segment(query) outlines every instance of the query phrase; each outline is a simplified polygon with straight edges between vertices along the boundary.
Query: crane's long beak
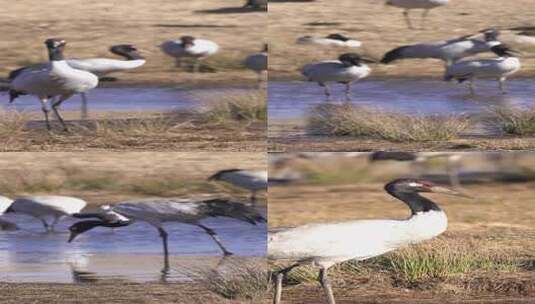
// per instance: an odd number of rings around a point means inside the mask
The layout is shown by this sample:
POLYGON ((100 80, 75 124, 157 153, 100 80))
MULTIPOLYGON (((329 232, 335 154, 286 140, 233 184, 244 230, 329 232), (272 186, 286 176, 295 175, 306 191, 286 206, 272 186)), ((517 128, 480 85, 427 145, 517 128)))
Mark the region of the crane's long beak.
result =
POLYGON ((71 243, 77 236, 78 235, 80 234, 76 232, 73 232, 71 231, 69 239, 68 238, 68 243, 71 243))
POLYGON ((430 191, 436 193, 440 193, 449 195, 462 197, 467 198, 474 198, 466 194, 449 188, 438 186, 432 186, 434 187, 430 187, 430 191))

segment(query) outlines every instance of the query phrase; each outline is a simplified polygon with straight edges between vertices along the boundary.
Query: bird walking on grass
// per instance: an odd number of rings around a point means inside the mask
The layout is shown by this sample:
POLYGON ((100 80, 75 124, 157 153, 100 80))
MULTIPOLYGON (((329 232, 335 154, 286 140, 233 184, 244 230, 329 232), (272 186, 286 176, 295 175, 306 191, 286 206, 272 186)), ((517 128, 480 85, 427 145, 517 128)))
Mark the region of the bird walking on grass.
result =
POLYGON ((336 304, 328 272, 329 268, 339 263, 350 260, 364 260, 384 254, 405 246, 422 242, 433 238, 443 233, 447 228, 447 217, 444 211, 434 202, 418 194, 429 192, 461 196, 466 196, 450 189, 436 185, 428 181, 413 179, 397 179, 384 186, 387 193, 407 204, 411 211, 410 217, 404 220, 357 220, 338 223, 309 224, 289 229, 284 229, 268 234, 268 258, 274 260, 284 260, 294 262, 291 266, 275 272, 275 285, 274 304, 280 304, 282 296, 282 284, 284 276, 293 269, 302 265, 312 265, 320 269, 318 281, 322 284, 328 304, 336 304))
POLYGON ((258 87, 261 88, 263 80, 263 75, 267 73, 268 67, 268 44, 264 44, 264 46, 261 52, 253 54, 247 57, 244 62, 245 66, 249 69, 253 71, 257 74, 258 87))
POLYGON ((178 40, 170 40, 166 41, 160 45, 161 51, 168 55, 175 58, 177 67, 181 67, 183 58, 192 58, 194 61, 193 72, 200 72, 201 59, 202 60, 217 53, 220 48, 218 44, 212 41, 191 36, 183 36, 178 40))
POLYGON ((313 45, 331 47, 341 47, 354 48, 358 48, 362 46, 362 42, 348 37, 339 33, 334 33, 328 35, 324 37, 316 37, 308 35, 307 36, 299 37, 296 41, 297 44, 308 45, 313 45))

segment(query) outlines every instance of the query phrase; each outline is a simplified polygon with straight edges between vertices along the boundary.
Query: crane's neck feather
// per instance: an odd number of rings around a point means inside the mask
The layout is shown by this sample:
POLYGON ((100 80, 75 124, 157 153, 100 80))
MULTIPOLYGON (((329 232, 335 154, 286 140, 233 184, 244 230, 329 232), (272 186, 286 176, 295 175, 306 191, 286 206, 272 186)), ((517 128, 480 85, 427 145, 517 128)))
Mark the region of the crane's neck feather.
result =
POLYGON ((410 209, 413 216, 421 212, 438 211, 442 211, 442 209, 435 203, 429 199, 422 196, 417 193, 413 192, 405 192, 396 190, 394 185, 389 185, 385 190, 391 195, 407 204, 410 209))

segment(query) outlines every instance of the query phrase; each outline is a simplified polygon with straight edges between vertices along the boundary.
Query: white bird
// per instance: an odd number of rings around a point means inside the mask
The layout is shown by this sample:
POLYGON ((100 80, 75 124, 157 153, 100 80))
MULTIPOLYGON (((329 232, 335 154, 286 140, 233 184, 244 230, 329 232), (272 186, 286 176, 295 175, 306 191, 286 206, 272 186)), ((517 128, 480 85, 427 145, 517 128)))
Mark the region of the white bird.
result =
POLYGON ((87 204, 84 200, 72 197, 64 196, 29 196, 15 199, 7 209, 5 213, 25 214, 36 218, 40 220, 47 231, 54 231, 54 227, 63 217, 72 215, 81 211, 87 204), (54 220, 50 223, 46 220, 50 218, 54 220))
POLYGON ((329 304, 335 303, 331 285, 327 274, 330 267, 336 264, 353 259, 360 261, 381 255, 407 245, 414 244, 430 239, 439 235, 447 229, 447 217, 444 211, 432 201, 417 194, 421 192, 435 192, 461 196, 465 195, 453 190, 435 185, 431 182, 413 179, 398 179, 387 184, 384 189, 391 195, 407 204, 411 211, 411 216, 404 220, 359 220, 337 223, 309 224, 293 228, 281 230, 268 235, 268 258, 274 260, 285 260, 295 262, 292 266, 276 272, 274 304, 280 303, 282 292, 282 281, 285 275, 294 268, 303 265, 309 264, 320 268, 319 280, 324 288, 329 304))
POLYGON ((329 34, 329 35, 325 37, 318 37, 308 36, 299 37, 296 41, 297 44, 308 44, 324 46, 348 47, 349 48, 357 48, 362 46, 362 42, 351 38, 349 38, 339 33, 329 34))
POLYGON ((423 28, 425 25, 425 20, 430 10, 437 7, 444 6, 448 4, 449 0, 387 0, 385 4, 391 6, 405 9, 403 13, 407 24, 410 29, 414 29, 409 17, 409 11, 412 9, 423 9, 422 19, 421 23, 423 28))
POLYGON ((60 115, 58 109, 62 102, 69 98, 74 94, 84 93, 96 87, 99 81, 97 76, 89 72, 72 68, 65 60, 63 54, 63 50, 66 44, 65 40, 61 39, 47 39, 45 43, 48 49, 49 58, 49 62, 40 68, 34 69, 24 69, 17 73, 10 83, 10 97, 22 94, 28 94, 37 96, 40 100, 48 129, 51 129, 49 121, 47 104, 48 100, 57 97, 57 99, 51 102, 51 107, 64 129, 67 130, 64 120, 60 115))
POLYGON ((253 54, 247 57, 244 62, 245 66, 249 69, 254 71, 257 75, 258 79, 258 85, 260 88, 263 80, 263 74, 267 73, 268 67, 268 45, 265 43, 262 52, 253 54))
POLYGON ((143 221, 153 226, 158 230, 163 242, 163 247, 166 265, 168 256, 167 233, 164 229, 162 224, 166 222, 177 222, 185 224, 195 225, 200 228, 210 236, 223 252, 225 256, 232 255, 220 241, 215 231, 201 224, 201 220, 211 217, 229 217, 255 225, 259 223, 265 222, 265 218, 260 215, 255 209, 240 203, 224 199, 211 199, 158 198, 154 199, 149 199, 123 202, 115 204, 96 213, 75 214, 74 216, 78 218, 96 218, 96 220, 85 220, 76 223, 69 228, 71 232, 69 242, 71 242, 79 235, 96 227, 106 227, 111 228, 127 226, 137 221, 143 221))
POLYGON ((177 67, 181 67, 181 60, 184 58, 192 58, 195 60, 193 68, 193 72, 199 72, 200 60, 215 54, 219 49, 219 45, 213 41, 197 38, 190 36, 183 36, 178 40, 170 40, 166 41, 160 45, 161 50, 168 55, 175 58, 177 67))
POLYGON ((489 29, 484 32, 484 40, 474 38, 478 35, 469 35, 445 41, 441 41, 402 46, 394 49, 386 53, 380 63, 388 64, 397 60, 417 58, 422 59, 432 58, 442 60, 448 66, 463 58, 485 52, 490 52, 492 47, 502 43, 497 40, 498 32, 494 29, 489 29))
POLYGON ((506 93, 505 84, 506 78, 520 70, 521 66, 519 58, 515 57, 515 52, 507 46, 502 44, 492 47, 491 50, 500 57, 493 59, 480 59, 461 61, 452 65, 447 68, 444 78, 445 81, 450 81, 454 79, 461 83, 467 81, 471 94, 475 94, 474 87, 474 79, 479 78, 494 78, 498 80, 500 91, 504 94, 506 93))
POLYGON ((253 170, 231 169, 222 170, 214 174, 208 178, 208 180, 215 181, 220 181, 225 182, 244 189, 251 191, 251 202, 254 206, 256 203, 256 195, 258 191, 267 191, 268 179, 268 174, 267 170, 253 170))
POLYGON ((370 74, 371 70, 364 62, 370 63, 375 61, 364 58, 354 53, 346 53, 339 56, 339 60, 322 61, 314 64, 309 64, 304 67, 302 73, 307 79, 309 81, 317 82, 321 86, 325 88, 325 94, 328 101, 330 99, 331 93, 327 83, 331 82, 336 82, 346 84, 345 96, 348 101, 350 99, 351 87, 351 83, 366 77, 370 74))
MULTIPOLYGON (((0 217, 2 216, 11 205, 13 202, 13 200, 9 198, 4 196, 0 196, 0 217)), ((17 230, 18 228, 16 225, 8 221, 1 218, 0 219, 0 230, 17 230)))
MULTIPOLYGON (((117 55, 124 57, 125 60, 121 60, 108 58, 96 58, 74 59, 67 59, 65 60, 69 66, 75 69, 86 71, 94 74, 100 78, 111 73, 131 70, 140 67, 146 63, 146 60, 139 54, 134 46, 126 44, 110 46, 110 52, 117 55)), ((28 69, 39 70, 46 68, 47 63, 41 63, 33 65, 20 68, 11 72, 8 79, 12 80, 23 71, 27 71, 28 69)), ((85 92, 81 92, 82 102, 82 119, 87 118, 87 98, 85 92)), ((10 101, 11 102, 21 94, 15 91, 11 92, 10 101)))

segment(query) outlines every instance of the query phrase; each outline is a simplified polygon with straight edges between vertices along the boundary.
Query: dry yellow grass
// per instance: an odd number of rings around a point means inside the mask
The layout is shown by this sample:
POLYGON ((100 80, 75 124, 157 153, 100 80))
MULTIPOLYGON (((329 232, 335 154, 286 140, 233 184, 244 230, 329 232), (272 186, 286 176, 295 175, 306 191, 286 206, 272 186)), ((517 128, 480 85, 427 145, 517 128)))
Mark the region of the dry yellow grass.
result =
POLYGON ((52 122, 52 131, 48 132, 40 114, 36 113, 0 112, 0 117, 5 118, 0 124, 0 140, 1 146, 0 151, 80 151, 105 150, 122 151, 126 150, 149 151, 266 151, 266 130, 265 117, 242 120, 229 116, 219 116, 217 120, 210 119, 206 113, 193 111, 160 113, 156 112, 123 112, 103 113, 95 112, 91 113, 91 120, 83 121, 78 121, 79 113, 69 112, 63 114, 70 128, 68 132, 64 132, 57 122, 52 122))
POLYGON ((414 142, 445 141, 455 139, 470 126, 470 122, 467 117, 459 116, 452 116, 448 117, 438 116, 413 116, 404 114, 386 113, 379 110, 362 107, 354 106, 350 104, 339 105, 331 104, 323 104, 312 109, 308 122, 308 128, 311 133, 330 136, 344 136, 364 138, 373 138, 392 141, 393 142, 414 142))

